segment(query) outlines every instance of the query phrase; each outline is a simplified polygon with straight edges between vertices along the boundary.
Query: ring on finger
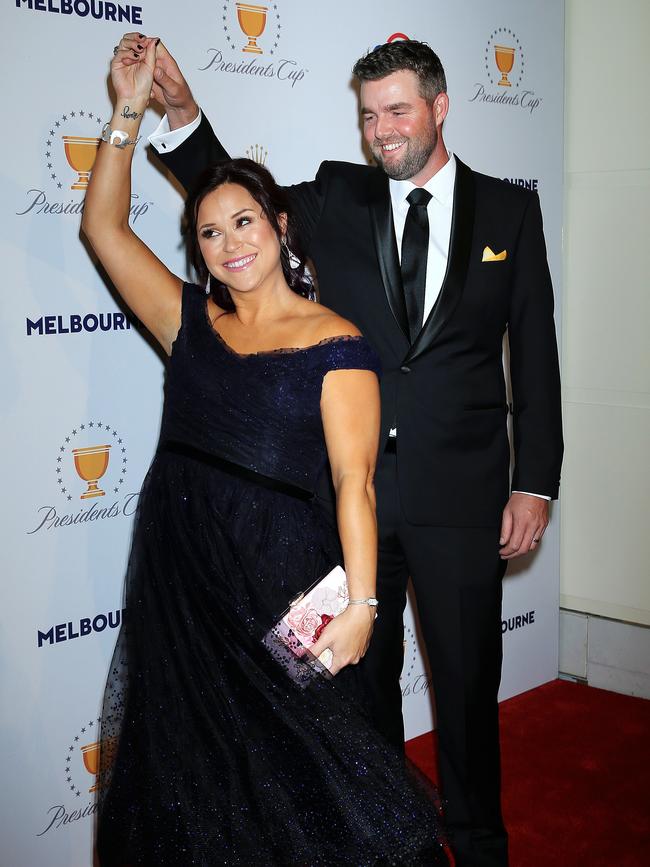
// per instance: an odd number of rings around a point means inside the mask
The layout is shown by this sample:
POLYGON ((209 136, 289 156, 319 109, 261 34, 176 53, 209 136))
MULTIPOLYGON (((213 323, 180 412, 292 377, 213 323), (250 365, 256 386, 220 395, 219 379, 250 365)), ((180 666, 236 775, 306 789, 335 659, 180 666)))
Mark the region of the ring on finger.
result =
POLYGON ((540 542, 540 538, 533 538, 532 541, 533 543, 538 544, 540 542))

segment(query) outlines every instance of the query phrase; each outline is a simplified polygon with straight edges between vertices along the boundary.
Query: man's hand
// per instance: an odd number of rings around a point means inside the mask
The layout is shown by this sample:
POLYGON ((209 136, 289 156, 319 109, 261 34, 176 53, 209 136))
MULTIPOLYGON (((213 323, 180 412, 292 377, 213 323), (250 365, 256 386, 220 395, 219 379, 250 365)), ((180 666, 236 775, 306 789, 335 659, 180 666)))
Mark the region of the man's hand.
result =
MULTIPOLYGON (((166 112, 171 130, 187 125, 197 117, 199 109, 192 95, 191 91, 176 62, 162 42, 158 40, 156 50, 156 62, 151 93, 151 98, 156 100, 166 112)), ((136 33, 125 33, 117 47, 128 58, 127 63, 137 63, 141 57, 142 51, 153 38, 136 33)))
POLYGON ((154 73, 153 98, 161 104, 166 112, 171 130, 184 126, 196 119, 199 112, 199 108, 186 81, 173 57, 161 41, 157 46, 156 61, 156 67, 154 73))
POLYGON ((513 493, 505 507, 503 514, 499 544, 501 545, 500 555, 503 560, 510 560, 536 549, 549 522, 549 505, 547 500, 523 493, 513 493))

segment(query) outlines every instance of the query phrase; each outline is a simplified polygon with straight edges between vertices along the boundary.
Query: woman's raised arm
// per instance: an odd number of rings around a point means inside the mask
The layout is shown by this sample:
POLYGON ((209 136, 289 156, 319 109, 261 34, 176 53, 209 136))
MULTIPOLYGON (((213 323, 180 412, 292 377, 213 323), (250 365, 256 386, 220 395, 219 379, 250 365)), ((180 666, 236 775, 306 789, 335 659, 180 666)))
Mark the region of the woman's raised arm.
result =
POLYGON ((111 77, 116 94, 116 102, 111 122, 105 127, 87 192, 82 222, 82 229, 122 298, 169 354, 180 325, 182 281, 172 273, 133 232, 129 224, 129 209, 131 201, 131 168, 133 153, 143 115, 151 92, 155 62, 156 40, 146 39, 140 43, 142 50, 137 52, 118 51, 111 64, 111 77))

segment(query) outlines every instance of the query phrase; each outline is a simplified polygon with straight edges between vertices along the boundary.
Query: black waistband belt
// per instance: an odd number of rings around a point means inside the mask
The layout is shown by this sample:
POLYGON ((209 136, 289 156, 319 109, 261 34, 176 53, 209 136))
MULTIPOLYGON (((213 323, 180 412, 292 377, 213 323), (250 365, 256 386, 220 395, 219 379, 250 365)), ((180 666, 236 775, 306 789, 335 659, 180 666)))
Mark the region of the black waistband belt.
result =
POLYGON ((266 488, 304 501, 313 500, 313 493, 292 484, 264 475, 215 455, 184 443, 173 441, 166 441, 160 444, 160 450, 184 456, 218 469, 224 472, 266 488))

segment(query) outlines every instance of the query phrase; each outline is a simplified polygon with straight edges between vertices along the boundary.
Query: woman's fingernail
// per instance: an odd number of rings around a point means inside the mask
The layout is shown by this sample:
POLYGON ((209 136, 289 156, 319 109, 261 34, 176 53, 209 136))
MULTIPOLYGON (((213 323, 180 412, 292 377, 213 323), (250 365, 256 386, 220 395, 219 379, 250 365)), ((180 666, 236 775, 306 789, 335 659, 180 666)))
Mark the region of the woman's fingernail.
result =
POLYGON ((157 38, 155 44, 157 47, 160 42, 160 38, 157 38))

